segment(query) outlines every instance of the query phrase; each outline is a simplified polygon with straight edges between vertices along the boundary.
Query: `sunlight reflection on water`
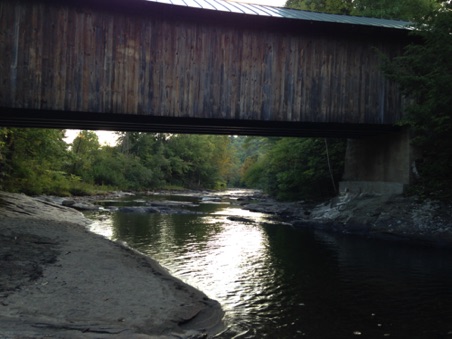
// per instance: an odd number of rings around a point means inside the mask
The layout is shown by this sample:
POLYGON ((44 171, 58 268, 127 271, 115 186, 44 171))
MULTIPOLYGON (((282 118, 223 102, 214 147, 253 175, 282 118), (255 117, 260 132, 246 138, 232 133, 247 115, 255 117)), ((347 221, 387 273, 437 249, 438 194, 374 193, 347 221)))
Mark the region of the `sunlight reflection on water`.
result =
POLYGON ((101 218, 103 219, 93 221, 89 226, 89 228, 92 232, 100 235, 105 237, 109 239, 112 239, 113 235, 112 218, 108 217, 109 218, 101 218))
MULTIPOLYGON (((222 233, 218 233, 207 242, 207 245, 202 257, 198 257, 193 263, 193 266, 199 267, 203 267, 202 276, 197 276, 197 281, 193 281, 200 289, 208 290, 211 296, 229 300, 227 306, 234 307, 242 298, 243 293, 235 294, 236 291, 241 290, 239 286, 245 283, 244 278, 249 277, 260 270, 265 266, 265 261, 262 261, 262 257, 265 257, 265 248, 268 244, 267 240, 260 229, 252 225, 247 225, 229 221, 226 219, 219 221, 212 217, 208 223, 220 222, 224 225, 222 233), (231 294, 234 294, 234 300, 229 299, 231 294)), ((256 280, 250 280, 246 282, 248 291, 242 292, 254 294, 258 289, 256 280)))

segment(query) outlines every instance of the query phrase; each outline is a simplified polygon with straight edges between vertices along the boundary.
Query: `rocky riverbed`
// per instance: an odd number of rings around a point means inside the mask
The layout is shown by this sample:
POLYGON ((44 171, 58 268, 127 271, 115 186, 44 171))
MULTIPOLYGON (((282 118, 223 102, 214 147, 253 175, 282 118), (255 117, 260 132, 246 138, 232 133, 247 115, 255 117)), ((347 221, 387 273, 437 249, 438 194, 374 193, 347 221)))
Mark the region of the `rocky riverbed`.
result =
POLYGON ((398 241, 405 241, 418 244, 438 246, 452 246, 452 205, 436 201, 421 201, 413 197, 359 194, 354 195, 345 194, 320 204, 316 204, 301 202, 281 203, 267 198, 257 202, 243 202, 242 207, 254 211, 272 213, 279 216, 294 228, 308 228, 332 232, 398 241))
MULTIPOLYGON (((195 196, 202 200, 228 201, 252 211, 272 214, 281 221, 295 228, 308 228, 325 231, 368 237, 399 241, 405 241, 418 244, 438 246, 452 246, 452 205, 436 201, 422 201, 414 197, 408 197, 396 195, 344 194, 323 203, 308 203, 303 201, 293 202, 283 202, 277 201, 256 190, 246 190, 241 194, 232 196, 226 192, 199 191, 155 192, 148 192, 149 195, 163 194, 168 195, 195 196)), ((150 202, 145 206, 126 207, 126 211, 140 213, 163 213, 174 214, 191 212, 184 209, 188 203, 170 201, 150 202)), ((133 195, 133 193, 115 192, 106 197, 85 197, 66 200, 59 198, 59 203, 68 205, 81 210, 99 209, 92 202, 100 200, 122 198, 126 195, 133 195)))

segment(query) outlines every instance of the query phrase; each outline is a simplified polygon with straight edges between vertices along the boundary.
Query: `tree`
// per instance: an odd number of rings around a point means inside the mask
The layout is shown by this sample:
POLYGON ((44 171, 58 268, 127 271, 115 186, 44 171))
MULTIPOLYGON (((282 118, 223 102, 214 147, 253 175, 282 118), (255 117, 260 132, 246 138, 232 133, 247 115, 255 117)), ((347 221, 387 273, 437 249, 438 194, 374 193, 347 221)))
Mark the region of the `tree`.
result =
POLYGON ((221 188, 226 187, 232 163, 229 145, 230 139, 226 136, 202 135, 174 135, 169 139, 168 146, 170 157, 171 168, 172 177, 168 180, 174 183, 190 187, 221 188))
POLYGON ((335 14, 350 14, 353 7, 353 0, 288 0, 285 6, 289 8, 319 12, 335 14))
POLYGON ((127 132, 120 134, 119 141, 118 150, 125 158, 129 160, 129 165, 124 168, 124 175, 129 187, 135 189, 152 189, 160 187, 166 183, 166 175, 171 172, 170 165, 166 152, 167 140, 170 136, 166 134, 157 133, 127 132))
POLYGON ((255 162, 256 159, 251 158, 254 154, 254 149, 249 148, 249 141, 258 139, 257 137, 239 136, 230 136, 230 141, 229 146, 230 150, 231 158, 230 172, 228 176, 228 185, 231 187, 245 187, 245 183, 243 181, 243 176, 246 171, 251 164, 255 162))
POLYGON ((290 8, 335 14, 344 14, 380 18, 404 20, 410 21, 420 17, 433 9, 437 9, 439 5, 436 0, 351 0, 287 0, 286 7, 290 8))
POLYGON ((305 199, 315 200, 330 197, 337 193, 335 188, 342 175, 344 163, 345 149, 345 140, 328 140, 328 155, 326 146, 325 139, 317 138, 306 139, 296 138, 270 138, 265 145, 266 152, 253 157, 252 163, 244 164, 247 168, 244 174, 244 179, 247 185, 260 188, 282 200, 305 199), (331 179, 331 176, 334 180, 334 186, 331 179))
POLYGON ((255 137, 245 137, 243 144, 243 149, 241 157, 242 164, 241 171, 242 180, 245 186, 262 189, 268 191, 268 184, 270 181, 266 167, 268 153, 271 149, 272 145, 281 138, 255 137))
POLYGON ((71 147, 72 162, 70 170, 71 174, 81 177, 84 181, 88 182, 92 182, 92 165, 95 159, 100 148, 100 145, 97 134, 92 131, 83 130, 85 131, 80 131, 76 138, 73 141, 71 147))
POLYGON ((432 10, 438 7, 438 2, 435 0, 377 0, 379 1, 371 0, 355 0, 353 3, 353 7, 350 13, 352 15, 381 18, 394 19, 412 21, 417 19, 428 13, 432 10))
POLYGON ((69 181, 62 170, 67 163, 68 157, 66 148, 66 144, 63 140, 65 131, 52 129, 40 129, 0 128, 0 156, 2 160, 0 166, 1 176, 0 180, 2 189, 15 192, 22 192, 30 194, 35 194, 50 193, 55 194, 64 193, 68 188, 69 181))
POLYGON ((165 185, 171 185, 198 188, 224 188, 227 183, 231 165, 231 156, 229 146, 229 137, 225 136, 177 134, 147 133, 134 132, 121 134, 119 149, 125 156, 135 157, 148 172, 148 179, 152 182, 154 187, 161 187, 165 185))
POLYGON ((445 1, 439 10, 433 11, 418 22, 413 33, 418 38, 418 42, 408 46, 403 55, 392 60, 386 60, 385 71, 387 76, 399 83, 402 90, 411 100, 405 119, 401 123, 410 126, 414 135, 414 143, 420 155, 416 163, 418 179, 413 189, 416 193, 437 198, 452 199, 452 95, 452 4, 445 1))

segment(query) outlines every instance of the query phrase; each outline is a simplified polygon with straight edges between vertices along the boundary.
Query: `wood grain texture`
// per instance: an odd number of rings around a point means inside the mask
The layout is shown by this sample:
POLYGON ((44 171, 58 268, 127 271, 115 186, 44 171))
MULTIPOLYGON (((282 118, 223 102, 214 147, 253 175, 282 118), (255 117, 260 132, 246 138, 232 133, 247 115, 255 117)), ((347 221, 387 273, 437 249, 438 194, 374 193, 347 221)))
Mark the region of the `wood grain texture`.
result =
POLYGON ((403 99, 396 86, 385 79, 380 70, 380 61, 374 47, 393 55, 401 52, 402 44, 343 36, 292 32, 288 33, 238 28, 232 26, 207 24, 202 22, 177 21, 160 16, 153 16, 125 14, 86 7, 77 7, 36 2, 2 1, 0 5, 0 107, 150 115, 154 116, 283 121, 391 124, 401 117, 403 99))

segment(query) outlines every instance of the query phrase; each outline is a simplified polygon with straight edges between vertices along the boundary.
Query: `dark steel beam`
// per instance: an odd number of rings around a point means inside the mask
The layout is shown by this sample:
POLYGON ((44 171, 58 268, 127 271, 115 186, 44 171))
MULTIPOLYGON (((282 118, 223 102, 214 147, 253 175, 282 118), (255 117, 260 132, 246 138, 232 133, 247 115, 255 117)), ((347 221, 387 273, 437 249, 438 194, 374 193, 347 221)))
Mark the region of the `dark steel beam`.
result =
POLYGON ((46 110, 19 109, 0 107, 0 127, 20 127, 43 128, 104 130, 117 131, 127 131, 173 133, 208 134, 267 136, 314 137, 357 138, 367 137, 389 133, 399 132, 399 127, 393 125, 375 124, 312 123, 306 122, 255 121, 251 120, 218 119, 169 117, 142 115, 84 112, 73 112, 46 110))

